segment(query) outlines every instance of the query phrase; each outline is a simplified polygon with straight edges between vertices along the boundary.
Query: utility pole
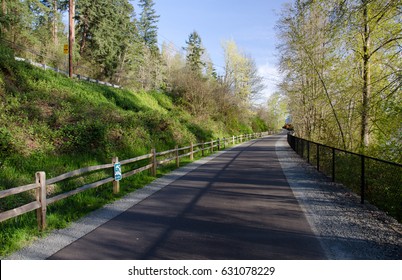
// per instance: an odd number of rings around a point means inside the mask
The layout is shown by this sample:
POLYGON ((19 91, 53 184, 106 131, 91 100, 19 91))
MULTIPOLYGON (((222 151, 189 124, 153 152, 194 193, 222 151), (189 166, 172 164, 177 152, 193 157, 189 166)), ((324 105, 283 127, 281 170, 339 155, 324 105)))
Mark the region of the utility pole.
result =
POLYGON ((73 18, 75 14, 75 5, 74 0, 69 0, 69 77, 72 78, 73 74, 73 50, 75 38, 75 31, 74 20, 73 18))

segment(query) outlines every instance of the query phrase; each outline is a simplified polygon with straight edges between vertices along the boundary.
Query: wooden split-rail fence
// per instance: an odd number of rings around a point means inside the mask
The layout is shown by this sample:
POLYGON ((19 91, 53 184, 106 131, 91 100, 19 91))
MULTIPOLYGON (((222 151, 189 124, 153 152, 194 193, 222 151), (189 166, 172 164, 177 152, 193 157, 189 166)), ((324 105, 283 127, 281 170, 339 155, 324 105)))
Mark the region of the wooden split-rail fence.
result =
POLYGON ((70 191, 56 195, 51 197, 47 197, 47 187, 56 183, 91 172, 114 168, 116 164, 123 165, 129 164, 149 159, 149 164, 121 174, 121 179, 123 179, 146 170, 150 170, 152 176, 156 176, 158 166, 175 160, 177 167, 180 167, 180 158, 186 157, 190 157, 190 161, 194 159, 194 154, 201 152, 203 157, 206 150, 213 152, 216 147, 219 151, 222 147, 224 148, 229 144, 237 144, 252 139, 270 134, 270 132, 264 132, 230 137, 197 144, 190 143, 190 146, 180 148, 176 145, 175 149, 159 152, 154 149, 151 150, 151 153, 133 158, 120 161, 117 157, 112 158, 112 163, 81 168, 49 179, 46 178, 46 174, 43 170, 35 173, 35 183, 0 191, 0 199, 6 198, 10 196, 29 191, 35 191, 35 201, 29 203, 13 209, 2 212, 0 212, 0 222, 19 216, 32 211, 36 210, 38 226, 39 230, 44 230, 46 227, 46 216, 47 206, 61 200, 90 189, 93 189, 108 183, 113 183, 113 192, 118 194, 120 187, 119 180, 116 180, 116 176, 110 177, 88 184, 79 187, 70 191), (165 157, 159 160, 158 157, 165 157))

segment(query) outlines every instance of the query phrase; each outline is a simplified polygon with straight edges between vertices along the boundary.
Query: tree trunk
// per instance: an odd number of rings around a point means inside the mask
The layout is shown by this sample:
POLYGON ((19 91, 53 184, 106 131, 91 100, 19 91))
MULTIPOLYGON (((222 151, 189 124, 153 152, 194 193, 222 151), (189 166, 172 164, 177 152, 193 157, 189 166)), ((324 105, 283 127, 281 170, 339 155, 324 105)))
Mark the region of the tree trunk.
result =
POLYGON ((361 128, 361 150, 364 151, 368 147, 369 143, 369 107, 370 103, 369 103, 371 91, 371 85, 370 56, 370 37, 368 9, 368 4, 367 0, 363 0, 363 17, 364 23, 363 46, 363 74, 362 103, 361 128))
POLYGON ((2 11, 3 15, 7 14, 7 11, 6 0, 2 0, 2 11))
POLYGON ((57 11, 57 0, 53 0, 53 10, 52 27, 52 37, 54 45, 57 46, 58 44, 58 35, 57 37, 58 29, 57 11))
POLYGON ((75 27, 74 23, 75 7, 75 1, 73 0, 69 0, 69 77, 72 78, 73 74, 73 52, 75 37, 75 27))
POLYGON ((80 45, 80 54, 81 58, 83 56, 86 45, 87 30, 86 19, 85 19, 84 23, 84 27, 83 27, 84 29, 82 33, 80 45))
MULTIPOLYGON (((4 16, 8 13, 7 12, 6 0, 2 0, 2 16, 4 16)), ((6 27, 3 25, 2 24, 0 31, 0 36, 4 36, 4 35, 6 31, 6 27)))

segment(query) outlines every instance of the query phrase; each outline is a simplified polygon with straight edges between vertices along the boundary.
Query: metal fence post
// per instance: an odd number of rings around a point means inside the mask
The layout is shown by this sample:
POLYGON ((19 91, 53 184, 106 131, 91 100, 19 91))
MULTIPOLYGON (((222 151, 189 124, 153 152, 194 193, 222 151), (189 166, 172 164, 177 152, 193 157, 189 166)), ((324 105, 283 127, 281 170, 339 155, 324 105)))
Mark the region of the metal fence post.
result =
POLYGON ((320 159, 319 158, 320 154, 319 150, 320 152, 319 146, 321 145, 317 144, 317 169, 319 172, 320 168, 320 159))
POLYGON ((299 138, 295 138, 296 142, 295 140, 296 153, 300 155, 299 148, 300 144, 299 146, 300 139, 299 138))
POLYGON ((361 204, 364 204, 365 194, 365 158, 362 154, 361 156, 361 204))
POLYGON ((335 156, 336 156, 335 152, 335 148, 332 148, 332 182, 335 182, 335 167, 336 161, 335 156))
POLYGON ((36 198, 37 202, 39 202, 41 206, 37 211, 37 216, 38 228, 41 232, 42 231, 46 228, 46 212, 47 208, 46 195, 46 173, 42 171, 36 173, 36 183, 38 187, 38 189, 36 189, 36 198))

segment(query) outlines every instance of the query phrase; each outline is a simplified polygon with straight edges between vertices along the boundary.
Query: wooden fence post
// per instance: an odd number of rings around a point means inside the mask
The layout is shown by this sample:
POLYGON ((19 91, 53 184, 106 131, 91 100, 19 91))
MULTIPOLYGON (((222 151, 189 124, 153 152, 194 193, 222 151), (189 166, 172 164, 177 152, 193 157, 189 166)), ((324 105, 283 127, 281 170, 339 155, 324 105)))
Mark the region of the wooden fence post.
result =
MULTIPOLYGON (((114 180, 113 183, 113 193, 115 194, 119 193, 120 189, 119 181, 114 180)), ((113 157, 112 160, 113 167, 114 169, 114 164, 118 163, 119 161, 118 157, 113 157)), ((114 174, 113 175, 114 177, 114 174)))
POLYGON ((235 136, 233 135, 232 137, 233 145, 235 145, 235 136))
POLYGON ((191 142, 190 145, 190 160, 193 161, 194 159, 194 149, 193 142, 191 142))
POLYGON ((179 155, 178 145, 176 145, 175 148, 176 164, 177 168, 178 167, 180 166, 180 162, 179 155))
POLYGON ((202 146, 202 157, 204 157, 204 143, 203 141, 201 148, 202 146))
POLYGON ((154 149, 151 150, 152 155, 151 160, 152 167, 151 168, 151 176, 156 176, 157 172, 157 167, 156 154, 156 150, 154 149))
POLYGON ((220 149, 220 138, 218 138, 217 146, 218 148, 218 152, 220 149))
POLYGON ((211 140, 211 155, 213 152, 213 140, 211 140))
POLYGON ((46 173, 42 171, 36 173, 36 183, 38 187, 36 190, 36 198, 37 202, 39 202, 41 206, 37 211, 37 215, 38 229, 41 231, 45 229, 46 227, 46 212, 47 208, 46 195, 46 173))

